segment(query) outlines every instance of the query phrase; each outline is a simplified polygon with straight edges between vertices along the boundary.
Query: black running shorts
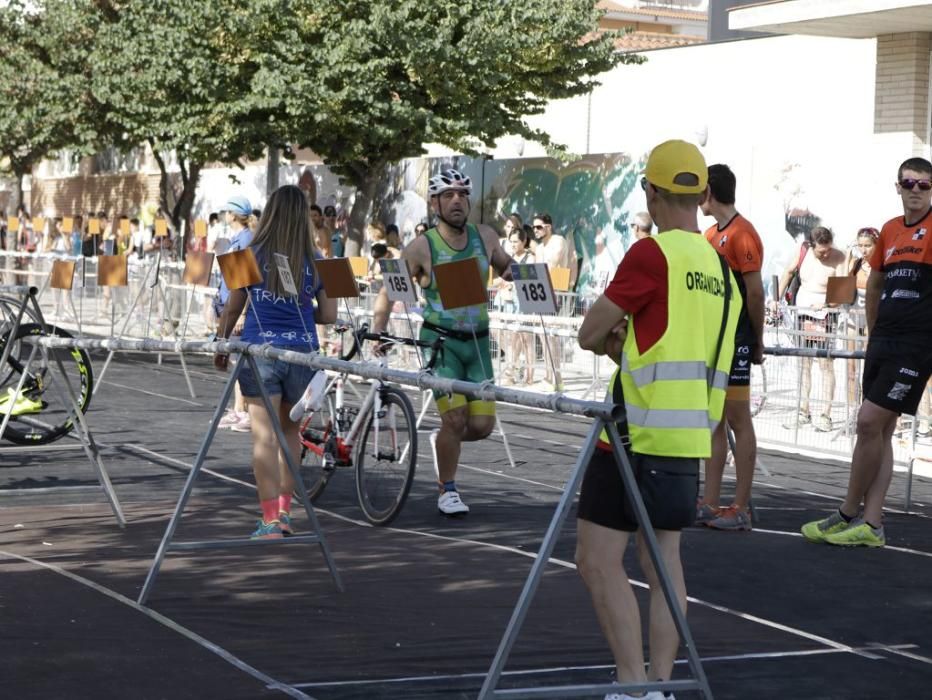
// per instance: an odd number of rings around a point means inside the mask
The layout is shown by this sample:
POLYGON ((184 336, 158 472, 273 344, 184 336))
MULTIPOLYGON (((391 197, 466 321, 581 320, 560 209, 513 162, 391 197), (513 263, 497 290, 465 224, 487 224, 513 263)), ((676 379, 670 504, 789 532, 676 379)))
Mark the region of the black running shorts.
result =
MULTIPOLYGON (((694 458, 662 457, 629 453, 633 471, 653 527, 662 530, 680 530, 695 522, 699 480, 699 460, 694 458)), ((597 448, 590 461, 583 481, 578 508, 578 518, 612 529, 633 532, 638 529, 635 511, 626 498, 624 484, 613 453, 597 448)))
POLYGON ((862 384, 864 397, 873 403, 899 414, 915 415, 932 370, 932 347, 895 340, 870 336, 868 342, 865 359, 862 384))
POLYGON ((756 349, 756 344, 749 344, 738 341, 735 346, 735 352, 732 363, 728 384, 729 387, 745 387, 750 386, 751 374, 751 359, 756 349))

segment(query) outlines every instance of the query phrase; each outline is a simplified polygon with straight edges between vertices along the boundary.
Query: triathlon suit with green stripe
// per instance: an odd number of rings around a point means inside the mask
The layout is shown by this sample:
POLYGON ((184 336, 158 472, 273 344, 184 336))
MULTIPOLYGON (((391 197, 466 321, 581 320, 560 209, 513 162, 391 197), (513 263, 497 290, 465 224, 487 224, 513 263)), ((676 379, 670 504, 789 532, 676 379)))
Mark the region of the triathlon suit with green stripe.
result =
MULTIPOLYGON (((466 224, 467 242, 462 250, 452 249, 435 227, 423 233, 428 242, 431 254, 431 276, 429 284, 422 289, 425 303, 420 339, 433 342, 438 336, 445 338, 441 356, 434 370, 437 376, 479 383, 493 378, 488 329, 489 322, 487 305, 483 304, 448 310, 443 308, 433 269, 438 265, 473 258, 478 260, 481 280, 488 279, 489 259, 479 231, 473 224, 466 224)), ((434 391, 440 413, 468 405, 470 415, 495 415, 495 403, 434 391)))

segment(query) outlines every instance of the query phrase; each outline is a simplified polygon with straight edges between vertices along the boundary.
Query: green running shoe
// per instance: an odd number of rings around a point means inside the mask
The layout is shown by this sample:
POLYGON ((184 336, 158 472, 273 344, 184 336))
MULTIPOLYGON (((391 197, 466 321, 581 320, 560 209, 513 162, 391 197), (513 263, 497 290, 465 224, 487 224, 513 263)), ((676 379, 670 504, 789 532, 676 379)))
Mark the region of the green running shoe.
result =
POLYGON ((837 510, 829 516, 821 520, 813 521, 807 523, 802 526, 801 531, 803 535, 808 541, 818 543, 825 542, 828 535, 831 535, 845 530, 850 527, 852 523, 848 523, 837 510))
POLYGON ((852 546, 883 547, 885 543, 885 536, 883 527, 876 529, 863 521, 851 522, 850 527, 826 536, 825 540, 828 544, 840 546, 852 546))
POLYGON ((21 415, 39 413, 45 406, 41 400, 33 399, 24 394, 14 399, 14 389, 8 389, 6 394, 0 397, 0 414, 5 414, 9 409, 9 405, 12 400, 13 404, 11 414, 13 417, 21 415))

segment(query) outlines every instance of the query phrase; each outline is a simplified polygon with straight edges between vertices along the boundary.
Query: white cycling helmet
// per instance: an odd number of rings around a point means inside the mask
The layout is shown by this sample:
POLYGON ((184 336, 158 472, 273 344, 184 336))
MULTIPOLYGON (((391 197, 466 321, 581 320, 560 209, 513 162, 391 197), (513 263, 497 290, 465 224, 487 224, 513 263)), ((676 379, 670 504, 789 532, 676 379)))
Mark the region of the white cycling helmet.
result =
POLYGON ((442 193, 448 190, 464 190, 468 196, 472 191, 471 179, 455 169, 445 169, 438 174, 430 178, 428 186, 428 195, 431 197, 442 193))

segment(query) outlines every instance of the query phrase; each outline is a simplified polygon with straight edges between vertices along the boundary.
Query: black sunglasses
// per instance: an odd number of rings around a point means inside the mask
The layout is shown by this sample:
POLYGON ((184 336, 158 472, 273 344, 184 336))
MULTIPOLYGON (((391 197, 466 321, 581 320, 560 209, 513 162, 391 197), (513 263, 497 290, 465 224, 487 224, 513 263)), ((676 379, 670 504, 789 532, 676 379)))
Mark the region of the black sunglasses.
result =
POLYGON ((544 229, 545 225, 533 225, 533 229, 536 230, 540 230, 544 229))
POLYGON ((932 190, 932 180, 924 179, 920 179, 904 178, 898 182, 903 189, 911 191, 918 185, 921 191, 927 191, 932 190))

